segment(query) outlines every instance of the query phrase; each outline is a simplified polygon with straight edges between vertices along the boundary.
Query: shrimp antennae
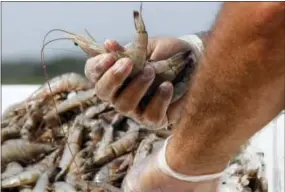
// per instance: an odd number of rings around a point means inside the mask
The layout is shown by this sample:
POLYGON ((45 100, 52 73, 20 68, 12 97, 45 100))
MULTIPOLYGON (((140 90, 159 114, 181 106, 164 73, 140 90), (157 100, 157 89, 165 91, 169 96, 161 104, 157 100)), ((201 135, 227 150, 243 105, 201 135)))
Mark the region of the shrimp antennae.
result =
POLYGON ((70 52, 78 54, 80 53, 81 55, 82 52, 72 50, 60 48, 45 48, 45 50, 62 50, 68 52, 70 52))
POLYGON ((142 14, 143 4, 143 2, 141 2, 140 5, 140 14, 142 14))
MULTIPOLYGON (((51 95, 53 95, 51 87, 49 83, 49 78, 46 68, 46 64, 44 62, 44 50, 47 45, 53 42, 60 40, 73 40, 70 38, 56 38, 58 39, 54 39, 47 42, 43 44, 41 51, 42 68, 43 68, 45 78, 47 82, 49 90, 51 93, 51 95)), ((57 111, 56 103, 53 96, 52 97, 52 101, 55 108, 56 114, 59 114, 58 113, 58 109, 57 111)), ((73 157, 74 154, 72 152, 72 151, 69 145, 68 144, 68 149, 73 157)), ((57 115, 57 118, 59 122, 60 125, 62 125, 62 123, 59 116, 57 115)), ((67 142, 67 136, 64 136, 65 142, 67 142)), ((79 170, 79 168, 76 163, 75 165, 77 170, 79 170)), ((64 131, 63 127, 60 126, 63 132, 64 132, 64 131)))
POLYGON ((89 37, 89 38, 95 42, 96 42, 95 38, 89 33, 87 29, 85 29, 85 31, 89 37))
POLYGON ((53 32, 61 32, 66 33, 71 35, 75 35, 75 34, 62 29, 53 29, 49 31, 48 31, 44 37, 43 42, 43 44, 44 46, 47 36, 53 32))

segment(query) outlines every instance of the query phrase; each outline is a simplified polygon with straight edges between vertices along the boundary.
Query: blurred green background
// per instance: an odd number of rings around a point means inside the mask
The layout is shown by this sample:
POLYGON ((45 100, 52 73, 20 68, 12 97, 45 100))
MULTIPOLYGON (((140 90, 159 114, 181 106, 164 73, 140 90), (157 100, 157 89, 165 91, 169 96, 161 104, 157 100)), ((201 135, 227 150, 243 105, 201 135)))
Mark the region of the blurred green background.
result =
MULTIPOLYGON (((42 84, 45 80, 44 71, 42 65, 40 61, 24 60, 16 63, 11 61, 10 62, 6 62, 2 64, 2 84, 42 84)), ((47 72, 49 77, 53 77, 63 73, 70 72, 75 72, 79 73, 84 74, 84 69, 85 59, 81 57, 75 58, 77 57, 71 58, 73 57, 67 57, 65 58, 54 59, 44 63, 47 65, 47 72)))

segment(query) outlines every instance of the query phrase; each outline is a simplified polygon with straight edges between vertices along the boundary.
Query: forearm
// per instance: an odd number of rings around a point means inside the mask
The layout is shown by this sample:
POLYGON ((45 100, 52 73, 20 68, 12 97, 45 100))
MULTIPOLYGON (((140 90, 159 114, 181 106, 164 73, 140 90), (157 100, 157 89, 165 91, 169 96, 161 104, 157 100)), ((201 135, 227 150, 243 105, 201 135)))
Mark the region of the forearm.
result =
POLYGON ((263 127, 279 113, 284 108, 284 49, 285 45, 284 32, 284 3, 265 3, 225 3, 218 17, 215 25, 207 42, 207 46, 198 66, 197 73, 185 100, 185 110, 167 149, 167 160, 172 168, 180 172, 188 174, 201 174, 211 172, 221 171, 230 159, 249 138, 263 127))

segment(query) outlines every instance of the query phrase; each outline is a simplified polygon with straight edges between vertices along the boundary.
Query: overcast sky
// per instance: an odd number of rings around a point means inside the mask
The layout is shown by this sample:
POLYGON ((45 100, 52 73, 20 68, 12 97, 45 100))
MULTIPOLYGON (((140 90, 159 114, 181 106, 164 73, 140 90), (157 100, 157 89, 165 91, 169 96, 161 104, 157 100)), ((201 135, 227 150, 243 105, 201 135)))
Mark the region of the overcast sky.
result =
MULTIPOLYGON (((139 8, 140 2, 2 2, 2 52, 3 60, 18 59, 30 57, 36 58, 40 58, 40 51, 44 35, 50 30, 56 28, 64 29, 75 33, 84 34, 85 27, 100 44, 106 39, 114 39, 120 41, 132 41, 135 32, 132 15, 132 11, 139 8)), ((221 3, 215 2, 145 2, 143 5, 143 16, 149 36, 160 36, 160 35, 176 37, 207 29, 210 27, 214 20, 221 3)), ((46 51, 46 57, 54 57, 60 54, 74 53, 56 49, 57 48, 79 51, 72 43, 61 41, 50 45, 46 51)), ((64 37, 59 33, 55 33, 49 38, 64 37)))

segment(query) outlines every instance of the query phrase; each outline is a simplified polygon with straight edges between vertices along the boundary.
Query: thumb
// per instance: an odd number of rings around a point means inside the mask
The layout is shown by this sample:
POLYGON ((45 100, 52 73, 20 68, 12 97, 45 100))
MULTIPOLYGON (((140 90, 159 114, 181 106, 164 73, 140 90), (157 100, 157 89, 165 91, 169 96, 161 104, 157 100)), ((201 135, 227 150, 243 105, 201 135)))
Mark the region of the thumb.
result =
POLYGON ((104 48, 111 52, 114 51, 124 51, 125 49, 124 47, 120 45, 117 41, 111 40, 106 40, 104 43, 104 48))

